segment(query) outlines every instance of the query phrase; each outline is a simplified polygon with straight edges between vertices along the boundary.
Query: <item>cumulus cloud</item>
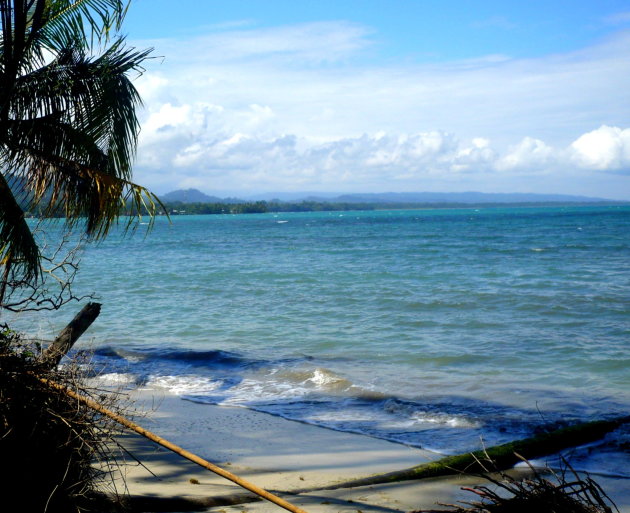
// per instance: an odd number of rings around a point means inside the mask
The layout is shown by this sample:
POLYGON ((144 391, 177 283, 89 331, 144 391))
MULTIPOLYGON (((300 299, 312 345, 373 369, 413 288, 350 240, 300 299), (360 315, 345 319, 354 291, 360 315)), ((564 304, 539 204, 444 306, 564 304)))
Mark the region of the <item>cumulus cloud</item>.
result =
POLYGON ((544 141, 530 137, 526 137, 517 144, 509 148, 508 152, 497 160, 495 166, 498 170, 505 171, 517 170, 531 172, 548 171, 558 159, 559 156, 553 148, 547 145, 544 141))
POLYGON ((204 188, 243 188, 247 190, 262 190, 301 189, 333 190, 340 187, 345 190, 367 186, 393 189, 426 186, 426 182, 437 178, 447 182, 470 175, 536 176, 554 173, 566 173, 566 169, 575 167, 596 172, 615 172, 630 168, 630 130, 605 126, 580 136, 567 147, 554 147, 539 139, 528 137, 502 151, 486 138, 461 139, 450 133, 438 130, 405 134, 383 132, 323 140, 301 137, 296 134, 282 134, 228 131, 216 118, 243 118, 243 127, 262 123, 274 113, 260 106, 251 106, 237 113, 230 113, 220 106, 204 105, 175 107, 167 103, 148 118, 143 143, 144 166, 151 166, 154 171, 164 170, 178 177, 174 187, 194 186, 204 188))
POLYGON ((398 63, 365 64, 362 58, 374 42, 369 28, 345 22, 324 22, 274 28, 229 30, 185 41, 149 41, 168 57, 163 64, 150 67, 137 83, 147 106, 141 118, 137 180, 161 191, 190 185, 209 191, 220 189, 278 190, 401 190, 437 188, 460 181, 481 191, 489 181, 502 180, 509 191, 509 176, 523 179, 545 176, 566 176, 576 169, 585 176, 623 175, 630 166, 630 129, 626 128, 630 99, 625 91, 630 62, 627 52, 630 33, 622 32, 596 46, 567 54, 521 60, 492 56, 446 64, 398 63))
POLYGON ((630 129, 623 129, 616 127, 602 126, 597 129, 582 135, 570 145, 573 159, 581 168, 609 171, 630 171, 630 129))

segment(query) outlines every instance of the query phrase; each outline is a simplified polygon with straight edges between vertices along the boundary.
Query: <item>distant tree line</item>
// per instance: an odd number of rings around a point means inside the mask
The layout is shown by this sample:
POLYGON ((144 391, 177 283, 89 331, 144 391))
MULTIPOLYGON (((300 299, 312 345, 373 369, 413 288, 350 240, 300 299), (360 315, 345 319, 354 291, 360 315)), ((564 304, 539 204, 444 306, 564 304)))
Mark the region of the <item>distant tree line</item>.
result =
POLYGON ((593 203, 589 202, 534 202, 512 203, 483 203, 477 204, 445 202, 424 203, 380 202, 345 202, 304 200, 299 202, 288 202, 277 200, 269 201, 241 202, 228 203, 224 202, 205 203, 201 202, 188 203, 180 202, 164 202, 165 213, 172 215, 238 214, 277 212, 311 212, 344 211, 400 210, 425 209, 489 208, 508 207, 578 206, 610 205, 612 202, 593 203))
POLYGON ((305 212, 328 211, 373 210, 378 206, 373 203, 346 203, 313 201, 287 202, 273 200, 269 201, 241 202, 237 203, 217 202, 210 203, 196 202, 191 203, 177 202, 163 202, 164 213, 171 215, 196 215, 219 214, 242 214, 276 212, 305 212))
MULTIPOLYGON (((270 201, 240 202, 201 202, 185 203, 180 201, 172 202, 163 202, 161 206, 157 206, 155 213, 173 216, 182 215, 252 214, 274 212, 311 212, 344 211, 399 210, 424 209, 439 209, 521 207, 569 206, 586 206, 609 205, 616 204, 612 202, 540 202, 506 203, 482 203, 478 204, 445 202, 425 203, 419 203, 385 202, 381 203, 367 202, 335 202, 307 200, 296 202, 288 202, 277 200, 270 201)), ((42 208, 36 206, 25 213, 26 217, 65 217, 62 207, 51 211, 50 206, 45 213, 42 208)), ((148 215, 147 211, 141 207, 139 213, 135 206, 129 204, 122 210, 122 215, 148 215)), ((621 205, 629 203, 617 202, 621 205)))
POLYGON ((218 214, 232 214, 255 213, 263 213, 268 211, 266 202, 262 201, 238 203, 228 203, 220 202, 206 203, 200 202, 186 203, 178 201, 163 203, 169 215, 195 215, 218 214))

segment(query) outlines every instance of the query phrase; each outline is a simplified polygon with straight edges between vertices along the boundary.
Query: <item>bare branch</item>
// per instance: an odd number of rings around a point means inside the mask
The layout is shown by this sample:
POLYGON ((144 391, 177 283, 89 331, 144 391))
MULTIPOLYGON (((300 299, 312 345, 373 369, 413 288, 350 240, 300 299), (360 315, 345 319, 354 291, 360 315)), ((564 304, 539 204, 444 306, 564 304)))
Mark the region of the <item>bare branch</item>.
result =
POLYGON ((50 241, 48 235, 38 227, 35 232, 40 244, 41 258, 40 262, 41 276, 37 282, 24 278, 24 275, 13 267, 6 267, 3 271, 0 280, 0 289, 6 290, 0 304, 0 311, 4 310, 12 312, 47 311, 54 311, 59 309, 70 302, 88 299, 95 299, 94 294, 76 295, 72 288, 73 283, 79 268, 80 259, 86 240, 85 235, 77 238, 70 232, 65 232, 60 240, 50 241))

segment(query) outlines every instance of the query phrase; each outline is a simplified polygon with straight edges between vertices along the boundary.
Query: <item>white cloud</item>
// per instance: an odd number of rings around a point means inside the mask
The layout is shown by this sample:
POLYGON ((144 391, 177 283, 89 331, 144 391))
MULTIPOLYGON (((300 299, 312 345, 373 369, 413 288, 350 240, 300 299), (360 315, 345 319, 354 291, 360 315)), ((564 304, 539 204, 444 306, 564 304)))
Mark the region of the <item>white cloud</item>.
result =
POLYGON ((276 28, 227 31, 185 41, 153 41, 158 53, 168 56, 162 65, 152 66, 137 82, 147 107, 141 115, 142 132, 139 143, 137 181, 162 191, 191 184, 210 192, 214 189, 287 190, 385 190, 435 189, 459 183, 481 190, 500 177, 508 191, 511 177, 516 191, 526 177, 567 177, 576 169, 583 176, 606 176, 629 169, 630 98, 625 92, 630 69, 630 33, 623 33, 583 51, 535 59, 485 58, 442 64, 400 63, 364 64, 362 58, 373 43, 368 28, 344 22, 327 22, 276 28))
MULTIPOLYGON (((563 172, 568 167, 575 167, 575 161, 584 169, 597 172, 618 170, 622 164, 630 162, 630 129, 605 127, 583 135, 567 148, 554 148, 540 140, 528 137, 501 153, 488 139, 478 138, 465 142, 446 132, 436 131, 407 134, 380 133, 315 142, 301 139, 296 135, 263 137, 251 134, 203 132, 202 127, 207 125, 203 115, 190 115, 188 129, 193 136, 184 137, 172 128, 179 117, 164 117, 169 123, 158 128, 151 154, 161 163, 160 168, 175 172, 179 178, 173 187, 193 183, 205 190, 241 187, 246 190, 277 190, 288 189, 347 190, 379 187, 391 189, 424 188, 429 181, 437 179, 447 183, 465 175, 492 176, 536 176, 563 172), (164 151, 164 147, 179 147, 178 151, 164 151)), ((176 113, 189 112, 190 108, 181 107, 176 113)))
POLYGON ((624 170, 630 173, 630 129, 623 129, 616 127, 603 126, 583 135, 571 144, 572 155, 575 162, 583 168, 608 171, 624 170))
POLYGON ((238 30, 215 32, 186 40, 159 39, 140 42, 138 46, 148 46, 156 48, 156 52, 165 56, 168 62, 176 62, 175 66, 197 63, 269 62, 295 63, 301 66, 341 61, 372 45, 369 38, 372 30, 367 27, 354 23, 341 21, 306 23, 269 28, 254 28, 247 30, 238 30))
POLYGON ((501 171, 522 170, 532 173, 543 171, 548 171, 559 157, 558 152, 541 140, 530 137, 525 137, 521 142, 516 145, 509 148, 508 152, 499 159, 496 163, 496 168, 501 171))
POLYGON ((160 109, 150 115, 143 124, 144 128, 146 134, 150 134, 155 137, 159 138, 161 134, 177 129, 190 123, 192 109, 190 105, 174 106, 169 103, 165 103, 158 108, 160 109))

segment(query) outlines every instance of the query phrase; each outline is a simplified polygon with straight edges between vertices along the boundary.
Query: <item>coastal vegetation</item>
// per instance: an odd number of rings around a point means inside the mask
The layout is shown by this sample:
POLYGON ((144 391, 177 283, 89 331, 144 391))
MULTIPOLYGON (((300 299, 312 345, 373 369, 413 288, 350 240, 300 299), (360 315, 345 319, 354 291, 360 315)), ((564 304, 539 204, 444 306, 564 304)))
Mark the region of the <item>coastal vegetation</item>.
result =
MULTIPOLYGON (((43 218, 62 216, 67 233, 76 228, 90 240, 105 238, 127 204, 134 215, 142 211, 151 214, 160 200, 149 191, 130 180, 139 126, 135 111, 141 102, 130 76, 139 73, 151 50, 136 50, 125 45, 124 38, 117 36, 128 5, 123 0, 1 0, 0 7, 0 313, 58 309, 74 297, 68 288, 77 270, 77 244, 65 251, 68 240, 65 236, 54 248, 42 243, 41 226, 26 221, 31 209, 43 218), (48 289, 47 279, 59 290, 48 289)), ((63 392, 66 386, 90 396, 100 393, 84 387, 79 365, 56 366, 69 346, 52 345, 53 355, 38 342, 28 342, 5 323, 0 326, 0 452, 4 469, 0 490, 5 504, 17 505, 25 511, 55 513, 85 510, 98 473, 93 466, 95 458, 108 458, 103 443, 108 437, 108 425, 95 410, 83 406, 63 392), (52 382, 62 386, 59 390, 48 385, 52 382)), ((83 332, 70 323, 71 338, 58 337, 58 341, 72 342, 83 332)), ((113 396, 99 398, 109 403, 113 396)))
POLYGON ((258 201, 254 202, 224 203, 194 203, 172 202, 163 203, 167 212, 171 215, 193 215, 216 214, 238 214, 257 213, 280 212, 308 212, 331 211, 373 210, 377 207, 373 204, 363 203, 358 204, 352 203, 322 202, 316 201, 287 202, 272 201, 258 201))
POLYGON ((104 473, 93 465, 95 460, 110 461, 112 453, 107 444, 117 431, 114 424, 92 409, 77 401, 59 389, 51 388, 48 382, 79 391, 84 395, 96 397, 111 408, 118 409, 116 395, 104 396, 97 391, 85 386, 84 372, 80 367, 81 361, 77 360, 61 369, 44 361, 42 345, 24 339, 5 325, 0 330, 0 452, 4 469, 0 488, 5 504, 18 504, 21 510, 31 512, 67 512, 88 510, 96 491, 95 483, 104 473))
MULTIPOLYGON (((453 203, 449 202, 429 203, 416 203, 344 202, 305 200, 297 202, 271 201, 262 200, 253 202, 212 202, 208 203, 200 202, 186 203, 179 201, 172 202, 166 201, 161 203, 162 209, 157 212, 173 216, 184 215, 209 215, 296 212, 335 212, 386 210, 394 210, 480 208, 535 207, 562 206, 589 206, 600 205, 596 203, 559 203, 537 202, 515 203, 453 203)), ((129 215, 134 215, 134 208, 130 207, 126 210, 129 215)), ((38 216, 42 214, 39 210, 34 210, 33 215, 38 216)), ((146 210, 141 210, 141 214, 146 214, 146 210)), ((61 211, 55 215, 62 216, 61 211)), ((613 205, 612 202, 605 205, 613 205)))
POLYGON ((125 46, 124 38, 112 36, 120 28, 126 8, 122 0, 96 0, 77 2, 66 0, 16 0, 0 2, 2 41, 0 48, 0 187, 0 261, 4 289, 10 279, 24 279, 36 282, 41 275, 39 247, 24 212, 36 208, 41 215, 63 215, 69 229, 79 224, 91 239, 104 238, 121 212, 121 205, 128 203, 132 212, 154 209, 158 197, 131 181, 131 168, 139 127, 135 111, 141 100, 128 75, 141 72, 143 61, 150 55, 148 50, 139 51, 125 46))
POLYGON ((587 206, 628 204, 625 202, 617 202, 603 199, 563 195, 525 194, 451 193, 416 193, 344 194, 333 197, 325 197, 303 194, 284 195, 278 194, 280 198, 251 200, 228 197, 209 196, 196 189, 175 190, 160 197, 165 211, 172 215, 187 215, 298 212, 395 210, 465 208, 520 207, 587 206))

